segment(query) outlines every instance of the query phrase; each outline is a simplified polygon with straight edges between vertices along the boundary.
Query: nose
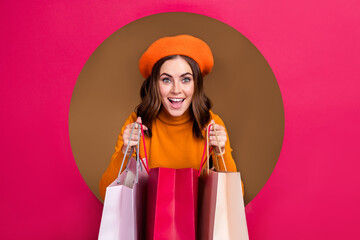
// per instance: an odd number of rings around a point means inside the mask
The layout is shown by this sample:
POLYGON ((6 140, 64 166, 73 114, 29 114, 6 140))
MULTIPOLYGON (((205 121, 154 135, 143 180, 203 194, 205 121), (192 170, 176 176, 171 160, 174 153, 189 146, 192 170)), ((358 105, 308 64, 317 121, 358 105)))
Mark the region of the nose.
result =
POLYGON ((173 85, 171 91, 172 89, 172 93, 176 94, 180 93, 180 86, 179 81, 174 81, 173 85))

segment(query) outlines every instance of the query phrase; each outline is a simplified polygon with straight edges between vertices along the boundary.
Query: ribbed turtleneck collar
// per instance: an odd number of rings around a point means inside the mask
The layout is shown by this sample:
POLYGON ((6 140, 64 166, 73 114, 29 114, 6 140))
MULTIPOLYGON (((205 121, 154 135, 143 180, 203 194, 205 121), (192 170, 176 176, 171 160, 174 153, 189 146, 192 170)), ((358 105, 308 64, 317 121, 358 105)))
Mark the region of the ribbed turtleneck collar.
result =
POLYGON ((188 108, 184 113, 184 114, 178 117, 171 116, 164 108, 161 108, 159 113, 158 115, 158 119, 163 122, 170 125, 178 125, 183 124, 191 120, 190 110, 188 108))

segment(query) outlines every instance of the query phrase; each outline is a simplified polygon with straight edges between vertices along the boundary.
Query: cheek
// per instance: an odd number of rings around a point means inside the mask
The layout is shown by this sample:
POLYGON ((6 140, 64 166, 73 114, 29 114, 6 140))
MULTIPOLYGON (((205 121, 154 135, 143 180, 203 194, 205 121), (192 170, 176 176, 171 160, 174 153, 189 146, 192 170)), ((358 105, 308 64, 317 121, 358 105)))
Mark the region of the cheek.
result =
POLYGON ((187 97, 192 98, 193 95, 193 91, 187 91, 186 94, 187 97))
POLYGON ((194 93, 194 85, 189 86, 186 90, 185 89, 186 94, 188 97, 192 97, 194 93))
POLYGON ((162 98, 166 98, 168 94, 169 90, 167 87, 160 84, 159 86, 159 90, 161 97, 162 98))
POLYGON ((162 99, 163 96, 164 94, 164 87, 159 81, 158 83, 158 90, 162 99))

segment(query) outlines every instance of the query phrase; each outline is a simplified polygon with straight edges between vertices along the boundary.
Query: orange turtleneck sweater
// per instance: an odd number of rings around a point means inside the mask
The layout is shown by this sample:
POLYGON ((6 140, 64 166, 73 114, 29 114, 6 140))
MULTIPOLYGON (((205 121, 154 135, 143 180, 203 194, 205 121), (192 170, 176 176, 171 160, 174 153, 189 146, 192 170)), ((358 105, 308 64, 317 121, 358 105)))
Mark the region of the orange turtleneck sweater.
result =
MULTIPOLYGON (((152 138, 145 136, 145 141, 149 164, 149 168, 163 167, 176 169, 185 168, 190 168, 199 169, 202 156, 205 144, 205 139, 199 139, 194 136, 192 131, 193 121, 188 110, 181 117, 174 117, 167 113, 167 111, 162 110, 152 125, 152 138)), ((124 155, 121 150, 123 143, 122 136, 126 125, 136 121, 137 116, 134 111, 127 119, 119 135, 114 154, 112 156, 110 164, 100 180, 100 195, 104 200, 106 187, 110 184, 117 178, 124 155)), ((224 160, 228 171, 237 171, 236 166, 231 154, 230 142, 228 136, 225 146, 224 160)), ((219 116, 210 111, 211 117, 216 123, 226 127, 219 116)), ((145 157, 142 140, 140 141, 140 156, 145 157)), ((225 170, 220 157, 219 158, 220 170, 225 170)), ((126 162, 123 167, 125 169, 126 162)))

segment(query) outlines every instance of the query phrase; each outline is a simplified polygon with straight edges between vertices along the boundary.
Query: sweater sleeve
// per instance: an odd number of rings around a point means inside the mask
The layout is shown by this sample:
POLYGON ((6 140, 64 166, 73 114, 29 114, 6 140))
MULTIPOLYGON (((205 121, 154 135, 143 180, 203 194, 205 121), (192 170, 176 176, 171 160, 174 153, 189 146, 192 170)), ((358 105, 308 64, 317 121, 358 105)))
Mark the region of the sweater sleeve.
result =
MULTIPOLYGON (((217 124, 222 125, 225 129, 227 137, 227 140, 225 144, 225 150, 223 156, 228 173, 229 172, 236 172, 237 168, 234 160, 232 156, 232 150, 230 146, 230 141, 228 133, 224 123, 222 119, 217 115, 211 112, 212 118, 215 122, 217 124)), ((212 158, 214 161, 214 166, 219 169, 223 171, 225 171, 224 165, 222 159, 220 155, 216 156, 217 155, 214 150, 212 153, 212 158)), ((242 188, 243 196, 244 194, 244 186, 242 181, 241 179, 242 188)))
MULTIPOLYGON (((110 163, 107 169, 103 174, 99 183, 100 196, 104 199, 107 186, 108 186, 117 178, 124 155, 121 150, 121 149, 123 145, 123 140, 122 136, 126 126, 131 123, 135 122, 137 117, 135 112, 133 112, 127 119, 124 124, 118 137, 117 143, 115 147, 115 151, 112 156, 111 159, 110 163)), ((126 158, 125 161, 124 166, 122 170, 122 172, 125 168, 128 158, 126 158)))

